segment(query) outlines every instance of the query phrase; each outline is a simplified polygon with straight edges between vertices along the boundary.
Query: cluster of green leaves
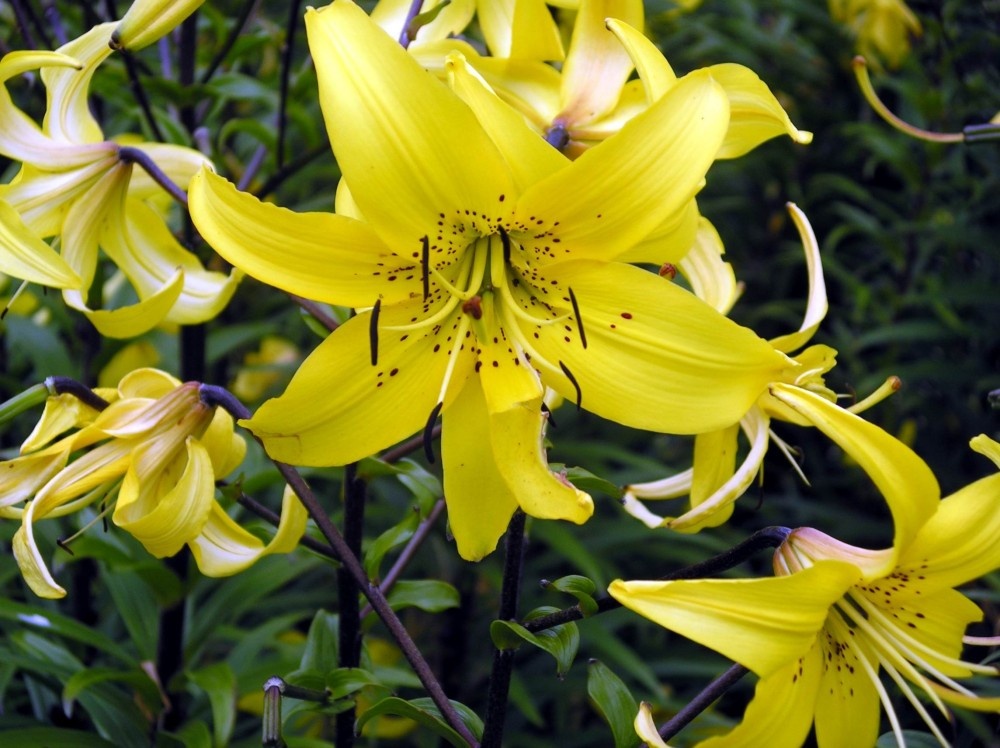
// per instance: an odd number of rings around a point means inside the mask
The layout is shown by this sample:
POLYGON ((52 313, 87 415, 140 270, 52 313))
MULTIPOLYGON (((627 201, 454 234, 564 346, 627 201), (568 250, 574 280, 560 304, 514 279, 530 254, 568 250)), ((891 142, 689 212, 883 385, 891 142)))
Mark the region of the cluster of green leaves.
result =
MULTIPOLYGON (((850 73, 851 39, 828 18, 824 5, 789 1, 707 0, 692 15, 671 15, 663 3, 649 2, 650 28, 678 73, 724 60, 745 63, 780 93, 797 125, 816 133, 808 149, 778 140, 737 161, 714 166, 699 205, 719 228, 746 294, 733 315, 766 336, 794 330, 805 302, 805 270, 783 206, 792 199, 807 211, 821 240, 832 312, 816 338, 840 351, 832 386, 864 395, 891 373, 901 375, 907 387, 869 417, 908 440, 934 468, 947 492, 987 471, 964 446, 971 435, 998 430, 985 393, 1000 386, 1000 352, 995 321, 1000 313, 1000 252, 993 243, 1000 206, 1000 155, 993 146, 929 146, 892 131, 866 108, 850 73)), ((9 554, 0 556, 0 744, 63 746, 259 746, 268 678, 321 693, 320 701, 283 697, 278 722, 289 746, 330 746, 337 714, 356 707, 367 744, 460 745, 373 614, 364 617, 361 661, 342 668, 336 565, 308 550, 265 560, 230 580, 204 580, 185 559, 168 564, 151 558, 135 541, 97 524, 54 560, 71 594, 58 604, 30 597, 9 554), (154 679, 172 645, 179 661, 164 683, 154 679)), ((638 700, 650 701, 663 717, 677 710, 729 663, 622 610, 591 616, 606 584, 615 578, 654 578, 723 550, 766 524, 815 525, 860 543, 886 541, 885 514, 870 485, 819 437, 789 425, 779 435, 800 446, 812 486, 805 487, 781 459, 769 456, 763 488, 741 500, 731 524, 693 536, 651 531, 625 516, 616 503, 617 485, 660 476, 690 459, 690 440, 637 433, 587 415, 559 411, 551 459, 587 468, 570 476, 598 494, 596 517, 584 527, 542 522, 529 523, 519 622, 496 620, 502 580, 501 552, 474 566, 460 561, 439 525, 429 534, 388 596, 474 733, 481 729, 494 646, 516 658, 505 731, 509 746, 635 746, 631 722, 638 700), (534 633, 522 625, 533 616, 575 605, 585 614, 581 621, 534 633)), ((301 28, 287 31, 299 4, 219 0, 199 11, 192 78, 166 74, 156 47, 135 59, 158 128, 169 141, 204 147, 219 166, 248 189, 298 210, 328 210, 339 175, 326 142, 301 28), (242 30, 238 21, 249 7, 256 9, 242 30)), ((899 115, 928 129, 951 130, 992 117, 1000 78, 995 52, 996 20, 982 2, 912 2, 926 32, 901 70, 876 75, 876 84, 899 115)), ((285 296, 248 278, 223 316, 203 329, 152 333, 143 339, 168 370, 226 385, 265 335, 282 335, 309 352, 321 333, 285 296)), ((4 399, 53 373, 89 382, 129 341, 101 340, 53 294, 39 294, 36 313, 4 318, 0 340, 0 396, 4 399)), ((357 466, 368 485, 363 544, 365 570, 382 579, 442 496, 436 477, 418 461, 389 463, 372 459, 357 466)), ((94 99, 108 132, 155 132, 137 105, 131 78, 121 60, 113 60, 95 77, 94 99)), ((44 23, 29 27, 34 44, 46 46, 101 19, 115 3, 71 3, 22 2, 44 23)), ((750 684, 744 682, 675 741, 682 746, 738 719, 750 684)), ((254 444, 237 488, 276 507, 279 479, 254 444)), ((343 470, 315 470, 306 475, 336 522, 342 521, 343 470)), ((9 3, 0 3, 0 38, 9 49, 29 46, 9 3)), ((10 83, 16 101, 40 116, 44 109, 36 79, 10 83)), ((962 713, 958 745, 989 740, 987 719, 962 713)), ((0 433, 0 445, 9 456, 32 425, 30 414, 0 433)), ((77 527, 48 521, 37 528, 47 549, 77 527)), ((1000 580, 988 579, 978 597, 995 608, 1000 580)), ((0 537, 7 547, 17 524, 3 522, 0 537)), ((243 514, 240 521, 266 534, 265 525, 243 514)), ((763 557, 740 573, 767 571, 763 557)), ((194 241, 178 212, 177 232, 194 241)))

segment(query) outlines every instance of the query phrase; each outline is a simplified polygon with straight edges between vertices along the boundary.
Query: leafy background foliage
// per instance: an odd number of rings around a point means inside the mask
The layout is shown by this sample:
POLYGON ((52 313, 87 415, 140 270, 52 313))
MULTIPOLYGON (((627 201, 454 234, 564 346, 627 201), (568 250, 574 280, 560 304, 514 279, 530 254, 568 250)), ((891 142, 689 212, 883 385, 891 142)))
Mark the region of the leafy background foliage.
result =
MULTIPOLYGON (((892 373, 906 386, 868 417, 910 443, 932 465, 946 493, 993 469, 965 446, 970 436, 999 430, 997 411, 990 411, 987 391, 1000 387, 1000 153, 994 145, 925 145, 891 130, 864 105, 850 70, 853 43, 820 3, 708 0, 690 16, 670 13, 670 2, 647 2, 649 29, 678 73, 727 60, 753 68, 781 97, 798 126, 816 133, 810 147, 779 139, 734 162, 717 163, 698 202, 718 227, 746 293, 732 315, 769 337, 797 328, 807 289, 800 247, 783 206, 790 199, 806 210, 819 236, 832 309, 816 340, 840 351, 830 384, 864 396, 892 373)), ((363 622, 367 634, 359 670, 338 670, 336 568, 316 553, 268 558, 234 579, 201 579, 186 558, 169 564, 153 559, 127 535, 97 525, 74 543, 72 556, 57 550, 54 565, 71 594, 58 604, 33 598, 9 553, 0 555, 0 739, 5 745, 158 746, 259 745, 264 681, 276 674, 297 686, 332 689, 335 697, 325 706, 285 698, 280 713, 289 746, 330 746, 332 716, 352 701, 369 712, 367 745, 438 746, 441 729, 420 729, 371 705, 393 693, 408 701, 423 696, 420 686, 372 614, 363 622), (172 638, 163 632, 164 611, 183 610, 173 619, 180 658, 168 682, 157 685, 149 676, 172 638)), ((208 2, 198 16, 196 84, 162 77, 156 48, 137 59, 157 122, 170 141, 206 148, 221 169, 238 181, 261 160, 245 187, 298 210, 330 210, 338 175, 327 145, 300 25, 288 49, 288 3, 265 1, 221 63, 212 63, 233 28, 244 2, 208 2), (284 55, 289 54, 286 128, 276 128, 284 55), (196 113, 204 128, 191 133, 183 125, 196 113)), ((717 552, 772 524, 821 526, 850 542, 879 543, 888 540, 882 501, 837 449, 812 432, 786 425, 778 434, 798 447, 812 486, 804 486, 780 455, 769 455, 761 489, 751 489, 727 526, 690 537, 647 530, 621 512, 611 489, 598 494, 594 520, 584 526, 531 522, 520 614, 597 594, 615 577, 653 578, 717 552)), ((493 636, 502 647, 518 644, 506 730, 507 744, 527 747, 635 745, 629 724, 636 700, 651 700, 660 719, 675 711, 730 664, 622 610, 585 619, 536 645, 505 626, 493 636)), ((447 694, 483 716, 493 649, 488 639, 500 595, 502 552, 474 566, 459 560, 439 522, 406 570, 392 601, 440 677, 447 694)), ((902 118, 933 131, 987 121, 1000 106, 999 11, 994 1, 911 2, 925 32, 900 70, 875 72, 875 83, 887 102, 902 118)), ((0 338, 0 396, 59 373, 91 383, 126 343, 102 339, 62 306, 58 294, 35 292, 35 312, 7 315, 0 338)), ((283 335, 308 353, 318 334, 284 295, 247 279, 222 318, 181 338, 165 331, 140 341, 157 353, 161 367, 180 372, 182 346, 204 335, 205 381, 228 384, 264 335, 283 335)), ((551 460, 580 466, 614 484, 660 477, 690 459, 690 440, 631 431, 569 409, 558 411, 551 460)), ((362 463, 361 473, 370 478, 364 530, 368 567, 383 573, 441 493, 435 478, 418 464, 362 463)), ((140 115, 124 67, 116 59, 94 79, 95 106, 108 132, 152 132, 140 115)), ((738 719, 752 685, 747 678, 674 741, 682 746, 738 719)), ((281 490, 276 473, 253 447, 243 470, 240 488, 275 508, 281 490)), ((115 3, 51 3, 67 33, 103 19, 115 3)), ((317 470, 307 474, 317 493, 339 522, 343 470, 317 470)), ((964 713, 956 726, 956 745, 988 744, 995 721, 964 713)), ((0 3, 0 41, 4 52, 29 45, 15 26, 11 3, 0 3)), ((10 82, 12 94, 31 113, 45 108, 37 78, 10 82)), ((986 578, 974 593, 988 611, 982 633, 993 631, 1000 579, 986 578)), ((33 416, 14 421, 0 435, 6 457, 30 430, 33 416)), ((44 522, 42 547, 77 528, 44 522)), ((436 726, 425 703, 394 709, 436 726)), ((733 574, 768 573, 764 555, 733 574)), ((175 227, 212 263, 178 213, 175 227)), ((279 367, 274 393, 295 368, 279 367)), ((0 524, 6 548, 17 525, 0 524)), ((27 2, 41 20, 49 3, 27 2)))

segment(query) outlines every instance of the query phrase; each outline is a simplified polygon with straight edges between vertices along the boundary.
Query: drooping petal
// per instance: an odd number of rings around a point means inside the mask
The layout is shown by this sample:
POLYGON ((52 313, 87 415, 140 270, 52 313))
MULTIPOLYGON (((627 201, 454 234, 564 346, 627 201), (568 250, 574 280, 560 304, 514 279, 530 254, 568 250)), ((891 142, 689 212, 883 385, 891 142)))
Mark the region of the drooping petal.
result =
POLYGON ((211 422, 199 440, 208 452, 212 463, 212 468, 216 479, 221 479, 227 476, 240 465, 246 455, 246 443, 243 437, 234 432, 233 417, 219 407, 214 414, 211 422))
MULTIPOLYGON (((798 387, 777 383, 770 387, 770 395, 801 415, 835 442, 856 461, 872 480, 885 498, 894 519, 894 536, 893 547, 897 553, 909 546, 919 530, 938 508, 940 492, 936 478, 928 466, 908 447, 881 429, 818 395, 798 387)), ((887 574, 895 564, 894 554, 888 554, 881 575, 887 574)), ((870 574, 878 575, 878 570, 869 570, 870 574)))
MULTIPOLYGON (((723 260, 725 249, 720 236, 713 225, 701 216, 695 240, 690 250, 679 262, 680 269, 689 283, 694 294, 724 315, 728 314, 742 292, 742 284, 737 281, 731 264, 723 260)), ((782 347, 777 349, 787 353, 782 347)))
POLYGON ((562 60, 564 55, 558 29, 543 0, 477 0, 477 16, 489 49, 494 57, 533 60, 562 60))
MULTIPOLYGON (((758 473, 763 462, 768 443, 769 421, 755 405, 741 421, 741 426, 750 441, 750 450, 739 467, 730 473, 712 493, 696 501, 694 492, 692 488, 692 509, 676 518, 665 518, 664 524, 680 532, 691 532, 718 525, 730 516, 733 502, 745 493, 758 473)), ((696 462, 699 454, 696 448, 696 462)))
POLYGON ((710 738, 698 744, 700 748, 743 748, 747 746, 766 745, 770 748, 797 748, 803 745, 812 724, 823 665, 819 646, 814 646, 799 660, 791 661, 772 674, 759 680, 742 720, 732 731, 721 736, 710 738))
MULTIPOLYGON (((787 363, 787 358, 746 328, 740 327, 679 287, 654 274, 630 266, 611 264, 593 269, 582 267, 573 272, 564 267, 563 280, 575 293, 587 341, 586 349, 576 337, 567 335, 561 325, 542 325, 523 332, 541 355, 555 366, 560 361, 575 377, 584 409, 635 428, 681 434, 693 434, 727 427, 739 420, 787 363)), ((578 392, 569 379, 543 373, 546 383, 568 399, 575 400, 578 392)))
POLYGON ((812 142, 812 133, 799 130, 794 126, 784 109, 764 82, 749 68, 732 62, 710 66, 708 70, 714 79, 724 88, 729 99, 731 115, 729 130, 717 156, 721 159, 734 158, 743 155, 769 139, 787 134, 797 143, 806 144, 812 142))
MULTIPOLYGON (((76 145, 54 142, 44 134, 35 122, 14 105, 5 86, 0 86, 0 153, 13 160, 45 167, 63 169, 73 168, 93 160, 102 151, 103 147, 86 144, 76 145)), ((55 52, 27 51, 16 51, 7 54, 0 61, 0 84, 18 75, 43 67, 62 67, 79 71, 83 65, 75 58, 55 52)))
MULTIPOLYGON (((20 450, 21 454, 28 454, 43 447, 71 428, 79 428, 93 421, 98 411, 71 394, 65 393, 47 397, 42 415, 29 436, 22 444, 20 450)), ((101 396, 106 395, 106 391, 97 395, 101 396)))
POLYGON ((109 40, 115 50, 125 49, 135 51, 151 44, 178 26, 202 4, 205 0, 135 0, 115 28, 109 40))
POLYGON ((1000 568, 1000 544, 996 540, 1000 535, 1000 474, 995 474, 969 484, 940 502, 936 511, 900 555, 899 567, 911 569, 921 577, 920 590, 922 594, 930 594, 937 590, 957 587, 1000 568))
POLYGON ((28 500, 66 465, 70 456, 70 450, 67 445, 56 445, 43 451, 9 460, 0 462, 0 507, 11 507, 28 500))
POLYGON ((650 704, 647 702, 641 702, 640 707, 633 724, 635 730, 637 734, 644 742, 648 748, 670 748, 659 735, 658 730, 652 716, 650 704))
POLYGON ((19 214, 6 202, 0 199, 0 272, 31 282, 54 288, 79 288, 82 284, 81 278, 65 261, 58 253, 26 227, 19 214))
MULTIPOLYGON (((12 540, 12 550, 22 576, 29 587, 37 596, 46 599, 59 599, 66 596, 66 591, 55 580, 44 561, 34 538, 32 522, 28 521, 16 531, 12 540)), ((25 511, 25 516, 30 513, 33 504, 29 504, 25 511)))
POLYGON ((279 553, 289 553, 295 549, 305 530, 308 520, 308 512, 291 490, 286 488, 283 498, 279 523, 276 533, 266 545, 258 538, 244 529, 229 516, 217 502, 212 502, 211 512, 200 534, 188 543, 201 572, 210 577, 230 576, 248 568, 264 556, 279 553))
POLYGON ((396 303, 421 292, 421 277, 415 265, 405 263, 391 253, 366 223, 331 213, 297 213, 259 200, 248 193, 239 191, 229 182, 206 168, 192 178, 188 205, 198 231, 220 255, 255 278, 288 292, 318 301, 356 307, 369 307, 381 298, 384 303, 396 303))
POLYGON ((728 105, 723 90, 705 73, 697 72, 685 77, 652 107, 626 124, 618 133, 583 154, 570 165, 530 188, 517 203, 517 220, 533 229, 540 219, 539 230, 551 230, 572 252, 573 259, 613 259, 642 239, 690 201, 701 186, 728 124, 728 105))
POLYGON ((632 60, 646 93, 647 103, 651 105, 660 98, 677 83, 677 77, 668 62, 653 42, 646 37, 641 31, 628 24, 616 19, 608 19, 607 29, 616 36, 632 60))
POLYGON ((475 363, 469 345, 451 354, 451 340, 458 327, 457 314, 444 320, 439 331, 429 328, 406 333, 387 330, 383 326, 406 323, 417 314, 423 314, 420 300, 382 310, 379 326, 376 366, 371 363, 371 312, 363 312, 337 329, 303 362, 283 395, 266 402, 245 425, 264 440, 268 453, 276 459, 298 465, 338 465, 354 461, 389 446, 423 428, 438 401, 439 392, 451 356, 460 356, 453 369, 451 395, 467 379, 475 363))
POLYGON ((306 11, 306 27, 320 85, 320 100, 333 149, 356 202, 374 230, 398 254, 407 258, 421 249, 420 239, 436 228, 442 212, 451 219, 456 211, 475 210, 479 216, 498 217, 503 197, 512 195, 512 185, 504 162, 469 108, 449 88, 426 71, 352 3, 339 0, 321 10, 306 11))
POLYGON ((504 103, 474 69, 469 66, 464 57, 454 53, 447 58, 446 67, 452 88, 472 110, 506 161, 518 193, 569 164, 569 160, 528 127, 524 119, 510 106, 504 103))
POLYGON ((187 438, 186 457, 179 477, 174 472, 180 466, 175 459, 163 466, 153 457, 161 446, 155 441, 144 444, 135 450, 133 462, 123 481, 113 516, 114 523, 137 538, 153 556, 160 558, 176 554, 182 547, 200 534, 214 504, 214 477, 208 452, 195 438, 187 438), (156 465, 155 471, 142 470, 143 463, 156 465), (168 488, 161 494, 156 490, 161 487, 168 488), (162 478, 156 474, 159 470, 165 473, 162 478))
MULTIPOLYGON (((448 511, 449 525, 460 555, 467 560, 478 561, 493 551, 518 506, 517 498, 505 479, 492 448, 491 422, 484 395, 478 377, 472 376, 456 398, 443 412, 442 451, 444 493, 448 511)), ((518 472, 525 466, 518 466, 518 472)))
POLYGON ((609 594, 625 606, 663 626, 739 662, 764 678, 804 656, 814 644, 832 606, 859 577, 857 570, 849 563, 823 562, 791 576, 745 580, 712 579, 676 581, 614 581, 609 588, 609 594))
POLYGON ((815 234, 804 213, 794 203, 788 203, 787 207, 802 240, 805 253, 808 275, 809 289, 806 312, 798 332, 772 339, 771 343, 779 350, 788 353, 801 347, 810 340, 828 311, 828 304, 824 277, 818 244, 815 234))
POLYGON ((546 519, 561 519, 581 524, 589 519, 593 512, 593 502, 590 496, 576 488, 566 479, 553 473, 549 468, 543 443, 543 435, 547 417, 541 409, 541 398, 536 402, 491 415, 490 436, 497 466, 523 511, 530 516, 546 519))
POLYGON ((99 142, 105 139, 100 127, 90 110, 88 100, 89 85, 94 73, 99 66, 112 52, 109 43, 115 24, 105 23, 94 27, 84 34, 59 48, 57 52, 78 59, 84 66, 80 71, 62 67, 45 67, 40 74, 46 88, 48 105, 43 124, 43 132, 53 139, 67 144, 76 145, 99 142))
POLYGON ((582 0, 574 25, 569 51, 562 69, 562 97, 560 118, 571 124, 585 123, 598 118, 611 111, 617 104, 619 95, 634 67, 630 57, 620 42, 605 26, 605 18, 612 17, 632 26, 641 28, 643 24, 643 7, 640 0, 582 0))
POLYGON ((87 306, 80 291, 65 291, 63 295, 67 305, 81 311, 102 335, 113 338, 130 338, 146 333, 164 321, 182 293, 184 284, 184 270, 178 269, 154 294, 134 304, 112 310, 92 310, 87 306))

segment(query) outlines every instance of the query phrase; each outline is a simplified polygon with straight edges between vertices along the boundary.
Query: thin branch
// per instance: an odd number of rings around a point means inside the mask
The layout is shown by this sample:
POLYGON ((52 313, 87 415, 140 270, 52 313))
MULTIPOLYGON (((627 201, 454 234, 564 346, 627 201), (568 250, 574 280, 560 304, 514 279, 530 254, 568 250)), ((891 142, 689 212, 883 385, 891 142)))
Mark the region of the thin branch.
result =
POLYGON ((205 84, 212 78, 216 71, 228 55, 245 28, 251 16, 260 4, 260 0, 246 0, 242 7, 239 15, 235 20, 230 32, 225 41, 207 67, 199 80, 199 84, 205 84))
POLYGON ((258 197, 265 196, 271 193, 287 180, 315 159, 330 152, 329 144, 323 144, 303 153, 297 158, 278 168, 254 193, 258 197))
POLYGON ((657 730, 660 736, 665 740, 675 735, 749 672, 747 668, 739 664, 734 664, 711 683, 657 730))
MULTIPOLYGON (((384 453, 380 458, 387 463, 394 463, 412 453, 422 449, 425 440, 423 435, 419 435, 384 453)), ((433 439, 440 436, 442 427, 437 424, 430 433, 430 438, 433 439)))
POLYGON ((135 163, 142 167, 144 171, 176 201, 186 207, 188 202, 186 193, 181 187, 171 180, 169 176, 161 170, 148 154, 138 148, 127 146, 121 146, 118 152, 119 160, 126 163, 135 163))
MULTIPOLYGON (((339 615, 339 666, 343 668, 354 668, 360 664, 361 644, 361 619, 358 600, 359 584, 342 566, 337 572, 339 615)), ((343 483, 344 505, 344 540, 355 557, 360 557, 363 535, 366 484, 357 477, 357 464, 346 465, 343 483)), ((356 709, 352 707, 336 715, 335 722, 335 744, 340 748, 350 748, 354 745, 356 709)))
MULTIPOLYGON (((410 635, 377 586, 368 578, 360 561, 353 553, 302 477, 294 467, 274 460, 276 467, 299 498, 331 547, 340 557, 342 562, 391 634, 445 720, 472 748, 479 748, 479 744, 464 723, 442 689, 439 682, 410 635)), ((222 407, 239 420, 252 416, 243 404, 224 388, 211 385, 202 385, 200 392, 204 402, 222 407)))
MULTIPOLYGON (((246 509, 275 527, 279 526, 281 516, 241 491, 236 497, 236 501, 246 509)), ((302 536, 299 543, 320 555, 339 562, 339 558, 328 545, 307 536, 302 536)))
POLYGON ((279 106, 277 126, 276 164, 279 169, 284 165, 284 148, 287 131, 287 111, 288 95, 290 84, 291 70, 298 19, 301 14, 301 0, 293 0, 289 6, 289 14, 286 29, 285 45, 282 57, 282 65, 279 86, 279 106))
MULTIPOLYGON (((502 742, 505 719, 508 707, 510 680, 512 675, 515 649, 502 650, 497 649, 494 653, 487 698, 487 707, 482 744, 483 748, 499 748, 502 742)), ((524 535, 526 515, 518 509, 513 516, 507 531, 502 589, 498 619, 507 621, 516 620, 524 558, 524 535)))
POLYGON ((313 301, 293 294, 289 294, 290 299, 297 305, 313 317, 328 330, 332 332, 339 327, 339 323, 320 305, 313 301))
MULTIPOLYGON (((787 537, 790 532, 789 528, 774 526, 757 531, 746 540, 726 551, 705 561, 682 568, 659 578, 662 581, 703 578, 734 567, 760 550, 779 546, 787 537)), ((578 604, 569 608, 521 623, 526 628, 533 633, 572 621, 579 620, 585 617, 578 604)), ((621 607, 620 603, 613 598, 607 596, 596 599, 598 614, 621 607)))
MULTIPOLYGON (((446 506, 444 500, 440 499, 434 505, 428 515, 418 526, 413 535, 403 549, 393 565, 378 585, 381 592, 387 594, 430 532, 437 520, 443 512, 446 506)), ((371 605, 366 605, 359 615, 363 619, 372 612, 371 605)))

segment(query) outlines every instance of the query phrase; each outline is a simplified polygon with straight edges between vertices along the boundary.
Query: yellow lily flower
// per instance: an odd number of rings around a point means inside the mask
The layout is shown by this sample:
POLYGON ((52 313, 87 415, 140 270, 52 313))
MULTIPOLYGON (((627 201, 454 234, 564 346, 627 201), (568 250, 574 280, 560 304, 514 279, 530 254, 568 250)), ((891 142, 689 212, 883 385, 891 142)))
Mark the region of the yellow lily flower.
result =
MULTIPOLYGON (((751 669, 761 678, 741 724, 728 734, 699 744, 708 748, 763 744, 779 746, 800 746, 814 723, 819 746, 873 746, 878 735, 880 702, 900 745, 904 745, 900 722, 878 674, 884 669, 942 745, 949 743, 923 703, 926 699, 947 718, 947 705, 1000 713, 1000 698, 978 696, 958 680, 975 675, 997 675, 997 669, 961 660, 962 644, 996 644, 996 638, 980 639, 963 636, 968 626, 983 619, 982 610, 954 588, 1000 568, 1000 473, 981 479, 934 504, 935 483, 925 465, 918 474, 894 468, 891 482, 873 475, 892 507, 897 529, 892 548, 877 551, 851 546, 810 527, 793 530, 774 555, 775 578, 751 580, 708 580, 669 582, 613 582, 610 592, 620 602, 656 622, 720 652, 751 669)), ((982 435, 971 441, 973 448, 1000 463, 1000 445, 982 435)))
POLYGON ((233 574, 267 553, 291 551, 305 530, 306 510, 287 493, 278 532, 268 546, 237 526, 214 500, 216 480, 235 470, 245 454, 245 441, 234 433, 232 417, 201 402, 198 382, 183 383, 156 369, 143 369, 128 374, 115 390, 99 390, 95 393, 111 403, 100 412, 67 394, 49 398, 38 426, 22 447, 22 456, 0 464, 0 510, 3 516, 22 520, 13 540, 14 555, 27 583, 40 597, 59 598, 67 594, 48 570, 34 536, 34 522, 65 515, 117 493, 111 520, 137 538, 156 557, 173 555, 188 543, 202 571, 210 575, 233 574), (52 441, 71 428, 76 432, 52 441), (71 462, 72 454, 87 450, 71 462))
MULTIPOLYGON (((210 272, 173 237, 153 202, 163 192, 144 171, 133 172, 132 160, 123 157, 123 144, 105 139, 86 102, 90 81, 97 67, 112 52, 108 45, 115 24, 102 24, 54 52, 12 52, 0 60, 0 82, 39 67, 50 105, 41 128, 14 105, 4 87, 0 96, 0 153, 24 164, 10 184, 0 186, 0 271, 62 290, 66 303, 85 314, 103 335, 128 338, 146 332, 161 323, 192 324, 212 319, 227 303, 242 275, 210 272), (85 302, 96 273, 100 248, 104 250, 134 289, 140 302, 112 310, 91 310, 85 302), (42 240, 58 237, 59 254, 42 240)), ((129 147, 153 161, 173 182, 184 185, 206 159, 195 150, 167 144, 137 143, 129 147)), ((121 276, 110 279, 103 289, 109 295, 120 282, 121 276)))
POLYGON ((517 506, 536 517, 585 521, 593 511, 591 499, 548 470, 541 440, 547 418, 541 403, 546 386, 596 414, 639 428, 688 433, 723 427, 737 420, 790 359, 661 276, 614 261, 658 225, 687 209, 728 126, 726 97, 706 73, 692 74, 601 146, 571 163, 518 121, 492 139, 470 107, 432 76, 351 2, 341 0, 305 16, 329 136, 349 191, 338 191, 338 214, 299 214, 257 201, 204 168, 191 182, 191 213, 200 232, 225 258, 257 278, 303 297, 358 308, 358 314, 336 330, 306 359, 283 395, 265 403, 247 423, 275 459, 295 464, 326 465, 354 462, 423 429, 427 440, 439 412, 443 415, 444 480, 452 530, 463 558, 477 559, 492 551, 517 506))
POLYGON ((910 51, 910 36, 916 37, 921 35, 922 29, 920 22, 903 0, 829 0, 830 12, 834 19, 848 27, 857 40, 858 53, 872 59, 884 59, 891 68, 897 68, 910 51))
POLYGON ((302 358, 299 348, 289 340, 275 336, 266 336, 261 341, 258 351, 248 352, 244 357, 243 367, 239 369, 229 389, 238 398, 243 402, 251 402, 258 401, 282 379, 284 369, 291 370, 302 358))

